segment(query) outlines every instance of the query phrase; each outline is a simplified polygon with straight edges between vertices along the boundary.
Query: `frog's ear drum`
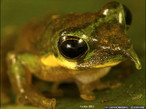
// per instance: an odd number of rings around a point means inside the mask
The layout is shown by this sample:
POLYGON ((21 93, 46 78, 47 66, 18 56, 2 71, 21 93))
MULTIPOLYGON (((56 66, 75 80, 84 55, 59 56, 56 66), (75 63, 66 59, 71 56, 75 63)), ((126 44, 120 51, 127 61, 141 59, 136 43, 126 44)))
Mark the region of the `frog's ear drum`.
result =
POLYGON ((127 25, 131 25, 132 19, 132 15, 129 9, 124 5, 123 5, 125 17, 125 21, 127 25))
POLYGON ((88 49, 88 47, 85 41, 82 39, 75 36, 63 36, 59 38, 58 45, 59 52, 60 52, 62 56, 68 59, 78 59, 82 57, 87 53, 88 49))

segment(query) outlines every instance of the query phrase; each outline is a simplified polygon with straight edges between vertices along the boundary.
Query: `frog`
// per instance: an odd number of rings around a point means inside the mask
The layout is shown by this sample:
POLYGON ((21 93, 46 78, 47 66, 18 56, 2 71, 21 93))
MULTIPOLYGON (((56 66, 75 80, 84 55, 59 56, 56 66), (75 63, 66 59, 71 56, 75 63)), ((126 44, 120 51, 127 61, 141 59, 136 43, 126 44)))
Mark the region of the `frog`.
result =
POLYGON ((124 5, 118 2, 114 1, 115 2, 110 2, 103 6, 99 11, 95 12, 78 13, 60 14, 50 14, 38 19, 34 19, 24 26, 20 31, 18 35, 18 40, 11 46, 14 46, 12 50, 8 51, 6 57, 7 68, 7 72, 13 90, 17 97, 17 103, 26 104, 32 104, 32 105, 49 109, 55 109, 56 103, 56 98, 48 98, 43 95, 37 90, 33 87, 32 80, 32 75, 44 81, 51 82, 61 82, 69 80, 73 81, 77 86, 79 90, 81 98, 85 100, 90 101, 97 99, 92 91, 109 87, 110 89, 110 84, 100 82, 100 79, 106 76, 110 72, 111 68, 123 62, 128 59, 134 62, 137 69, 140 70, 141 68, 141 64, 137 55, 133 47, 131 39, 126 35, 129 28, 131 24, 132 17, 130 12, 128 8, 124 5))

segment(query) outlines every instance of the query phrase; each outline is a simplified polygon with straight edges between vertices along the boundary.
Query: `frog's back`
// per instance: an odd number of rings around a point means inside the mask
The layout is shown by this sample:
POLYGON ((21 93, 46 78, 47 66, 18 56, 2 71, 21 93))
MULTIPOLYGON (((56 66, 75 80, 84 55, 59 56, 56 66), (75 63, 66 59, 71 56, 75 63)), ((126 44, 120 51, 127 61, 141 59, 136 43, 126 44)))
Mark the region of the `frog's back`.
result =
POLYGON ((55 45, 54 42, 58 36, 60 32, 64 30, 69 28, 80 27, 85 25, 89 23, 90 22, 94 21, 97 16, 97 13, 87 13, 79 14, 81 13, 77 13, 73 14, 63 15, 56 14, 48 15, 40 19, 33 20, 24 27, 21 32, 20 36, 20 40, 18 41, 18 45, 16 48, 17 52, 27 52, 39 54, 41 53, 50 51, 50 52, 55 48, 51 46, 54 45, 55 45))
POLYGON ((35 19, 34 19, 24 26, 21 31, 20 34, 19 40, 18 40, 16 48, 15 48, 17 52, 26 52, 37 53, 36 50, 35 46, 36 46, 35 44, 43 35, 47 27, 51 22, 51 15, 47 16, 45 18, 35 19), (49 20, 46 20, 47 19, 49 20))

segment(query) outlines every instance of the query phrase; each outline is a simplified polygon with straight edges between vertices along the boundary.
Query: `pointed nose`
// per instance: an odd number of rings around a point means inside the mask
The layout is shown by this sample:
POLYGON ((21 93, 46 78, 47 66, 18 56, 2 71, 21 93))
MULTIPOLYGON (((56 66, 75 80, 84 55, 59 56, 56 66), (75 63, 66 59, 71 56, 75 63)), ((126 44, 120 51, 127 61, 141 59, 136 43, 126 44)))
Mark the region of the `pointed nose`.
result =
POLYGON ((142 67, 138 57, 134 49, 133 48, 132 46, 131 48, 123 51, 126 56, 128 57, 134 62, 137 69, 140 70, 142 67))

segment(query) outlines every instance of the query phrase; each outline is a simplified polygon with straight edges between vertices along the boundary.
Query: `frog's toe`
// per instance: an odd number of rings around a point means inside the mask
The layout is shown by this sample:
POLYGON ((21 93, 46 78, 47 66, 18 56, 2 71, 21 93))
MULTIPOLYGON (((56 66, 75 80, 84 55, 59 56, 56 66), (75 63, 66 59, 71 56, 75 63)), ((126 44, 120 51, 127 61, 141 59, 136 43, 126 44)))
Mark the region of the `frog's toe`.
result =
POLYGON ((48 100, 46 101, 45 99, 43 103, 44 103, 44 106, 42 107, 46 107, 48 109, 55 109, 56 103, 56 99, 53 98, 48 100))
POLYGON ((24 104, 22 105, 26 104, 30 104, 30 101, 29 101, 27 96, 26 95, 18 94, 16 99, 16 103, 19 104, 24 104))
POLYGON ((93 94, 87 95, 89 94, 81 94, 80 97, 85 100, 90 101, 97 99, 96 98, 93 94))

